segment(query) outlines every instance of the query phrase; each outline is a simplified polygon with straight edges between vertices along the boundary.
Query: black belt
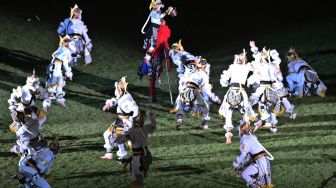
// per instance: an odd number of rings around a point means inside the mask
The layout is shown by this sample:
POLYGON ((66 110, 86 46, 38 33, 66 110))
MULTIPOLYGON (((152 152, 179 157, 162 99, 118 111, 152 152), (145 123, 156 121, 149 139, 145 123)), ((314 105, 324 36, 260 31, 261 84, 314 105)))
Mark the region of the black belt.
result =
POLYGON ((199 87, 196 83, 192 82, 187 82, 186 85, 188 88, 199 89, 199 87))
POLYGON ((83 36, 81 34, 77 33, 73 33, 68 35, 71 37, 78 37, 83 38, 83 36))
POLYGON ((298 70, 298 73, 303 70, 310 70, 310 67, 305 65, 301 66, 298 70))
POLYGON ((260 81, 260 85, 266 85, 274 83, 271 81, 260 81))
POLYGON ((133 111, 129 113, 127 113, 122 110, 121 109, 122 112, 121 113, 117 113, 117 115, 122 116, 131 116, 135 113, 133 111))
POLYGON ((144 155, 146 149, 147 153, 149 150, 147 146, 143 146, 145 147, 133 148, 132 147, 133 156, 140 156, 144 155))
POLYGON ((59 63, 63 64, 63 61, 60 59, 55 57, 53 60, 54 61, 55 61, 59 63))
POLYGON ((257 159, 263 156, 267 156, 266 152, 264 150, 262 151, 252 155, 252 159, 254 160, 258 160, 257 159))
POLYGON ((240 87, 245 88, 245 85, 244 84, 234 83, 230 83, 230 85, 228 86, 233 87, 240 87))

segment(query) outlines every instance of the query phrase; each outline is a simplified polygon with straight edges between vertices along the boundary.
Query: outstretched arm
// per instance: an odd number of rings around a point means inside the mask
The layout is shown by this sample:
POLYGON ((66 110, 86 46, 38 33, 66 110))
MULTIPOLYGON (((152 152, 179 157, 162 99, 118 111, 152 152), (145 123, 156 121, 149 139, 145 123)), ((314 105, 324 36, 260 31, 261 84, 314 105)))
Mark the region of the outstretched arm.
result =
POLYGON ((113 98, 106 100, 105 104, 103 108, 103 111, 107 111, 108 110, 114 106, 118 105, 117 104, 117 99, 113 97, 113 98))
POLYGON ((9 101, 8 99, 9 106, 9 110, 11 111, 15 111, 13 110, 16 109, 17 101, 16 99, 21 97, 22 95, 22 87, 19 86, 15 89, 13 89, 13 93, 12 91, 9 101))

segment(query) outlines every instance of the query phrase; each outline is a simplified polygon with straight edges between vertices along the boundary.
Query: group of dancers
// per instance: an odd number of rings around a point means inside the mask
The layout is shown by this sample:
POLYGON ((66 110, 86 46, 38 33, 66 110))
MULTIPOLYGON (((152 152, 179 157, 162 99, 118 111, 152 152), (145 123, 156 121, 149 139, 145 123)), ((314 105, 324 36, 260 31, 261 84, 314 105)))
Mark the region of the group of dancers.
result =
POLYGON ((9 151, 16 154, 20 157, 17 173, 12 177, 19 181, 20 185, 27 187, 37 187, 46 188, 50 187, 48 181, 52 169, 52 165, 60 148, 58 137, 56 137, 48 143, 43 137, 40 132, 40 127, 44 124, 47 119, 46 113, 51 106, 53 100, 65 107, 65 93, 63 90, 66 80, 72 80, 73 75, 72 68, 77 65, 77 60, 84 55, 86 65, 90 64, 92 60, 90 53, 92 46, 91 41, 87 34, 87 29, 84 23, 81 19, 82 10, 76 5, 71 9, 70 17, 65 19, 60 25, 57 31, 60 38, 59 48, 53 53, 51 62, 46 68, 46 82, 45 87, 41 86, 40 81, 34 70, 32 75, 28 77, 24 86, 18 86, 14 88, 8 101, 10 113, 13 121, 9 128, 17 137, 16 143, 9 151), (42 107, 39 108, 36 104, 37 99, 43 100, 42 107))
MULTIPOLYGON (((253 60, 249 62, 247 53, 244 49, 234 56, 233 62, 228 69, 223 71, 219 81, 222 87, 229 87, 223 99, 215 94, 210 83, 210 63, 201 56, 196 56, 186 51, 180 40, 170 46, 168 41, 171 32, 164 18, 168 16, 173 18, 178 15, 176 9, 170 6, 163 10, 164 6, 160 0, 152 0, 149 7, 150 13, 142 31, 145 35, 144 46, 145 56, 138 69, 139 77, 148 76, 149 80, 149 98, 151 102, 157 102, 155 87, 160 81, 160 76, 165 64, 167 71, 171 71, 175 64, 179 80, 177 88, 179 92, 174 107, 170 112, 176 114, 176 129, 181 129, 185 123, 186 113, 190 113, 200 119, 200 129, 209 129, 210 116, 209 107, 215 103, 220 104, 219 115, 225 118, 224 130, 227 144, 232 144, 233 128, 232 113, 237 110, 242 116, 237 126, 240 138, 240 148, 241 154, 233 161, 233 167, 237 173, 243 177, 249 187, 272 187, 270 163, 274 158, 260 143, 252 133, 261 128, 269 128, 274 134, 277 130, 278 118, 282 113, 287 112, 290 119, 295 119, 296 115, 293 104, 289 101, 290 97, 316 94, 324 98, 327 89, 314 70, 304 61, 299 57, 294 48, 290 48, 287 55, 289 73, 286 77, 287 87, 280 69, 281 56, 276 49, 268 50, 264 47, 261 51, 252 40, 249 44, 253 60), (145 33, 144 30, 150 19, 150 25, 145 33), (253 92, 248 95, 249 90, 253 92)), ((45 88, 41 86, 38 78, 34 71, 32 76, 28 77, 25 85, 14 89, 8 101, 10 113, 13 121, 9 129, 17 135, 17 142, 9 151, 20 155, 18 172, 14 177, 27 187, 51 187, 47 180, 51 171, 51 167, 60 148, 57 138, 49 143, 41 136, 39 129, 47 119, 46 114, 54 99, 60 105, 65 106, 65 93, 63 89, 66 80, 73 80, 72 67, 76 66, 79 58, 84 57, 85 66, 92 62, 91 53, 92 43, 87 33, 87 29, 82 19, 82 11, 76 4, 71 10, 70 17, 62 21, 57 31, 60 37, 59 47, 52 55, 52 61, 47 67, 45 88), (37 99, 43 100, 42 107, 37 107, 35 103, 37 99)), ((152 161, 152 156, 148 146, 148 135, 156 130, 156 116, 154 112, 141 110, 127 89, 126 75, 115 83, 114 97, 106 100, 103 111, 107 111, 116 108, 117 117, 103 134, 106 153, 99 158, 110 160, 115 158, 118 162, 126 165, 130 163, 131 181, 132 186, 141 186, 152 161), (117 148, 116 157, 112 153, 117 148), (128 150, 133 151, 129 158, 128 150)))

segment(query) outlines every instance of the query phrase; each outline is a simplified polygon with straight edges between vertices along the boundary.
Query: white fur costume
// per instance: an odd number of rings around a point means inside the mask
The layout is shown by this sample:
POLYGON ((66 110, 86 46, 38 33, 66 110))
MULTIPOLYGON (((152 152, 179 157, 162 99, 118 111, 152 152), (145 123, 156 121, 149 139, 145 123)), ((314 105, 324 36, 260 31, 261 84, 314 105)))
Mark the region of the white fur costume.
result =
POLYGON ((11 112, 17 109, 18 105, 17 99, 20 99, 20 103, 26 108, 34 107, 37 99, 42 99, 43 101, 43 107, 46 111, 50 106, 50 101, 47 99, 49 99, 48 94, 40 84, 39 79, 35 74, 35 70, 33 74, 34 75, 27 77, 26 83, 23 87, 19 86, 15 89, 13 89, 13 90, 8 101, 9 105, 9 109, 11 112))
POLYGON ((173 44, 172 43, 172 48, 169 52, 169 55, 173 63, 178 66, 177 71, 179 79, 179 87, 178 85, 179 92, 181 92, 183 88, 183 86, 186 80, 190 75, 191 73, 195 71, 195 63, 193 63, 199 59, 199 58, 185 51, 183 46, 182 45, 181 40, 178 40, 180 41, 173 44))
POLYGON ((26 150, 30 153, 33 149, 31 144, 36 142, 36 139, 38 142, 38 137, 40 132, 39 129, 43 124, 46 120, 46 116, 44 111, 38 111, 37 113, 33 112, 29 115, 25 115, 25 119, 22 123, 21 121, 19 126, 16 132, 16 135, 18 139, 16 143, 18 144, 16 145, 11 148, 11 152, 16 153, 22 153, 26 150))
MULTIPOLYGON (((123 77, 120 81, 115 83, 115 97, 112 98, 106 101, 105 105, 103 109, 104 111, 109 109, 112 107, 117 106, 117 111, 118 117, 122 120, 123 124, 123 132, 125 133, 128 129, 132 127, 133 125, 134 118, 138 116, 139 112, 139 109, 137 105, 131 95, 131 94, 126 91, 127 84, 125 79, 127 78, 123 77), (120 86, 123 85, 122 87, 120 86)), ((105 142, 104 148, 106 148, 107 152, 106 156, 101 158, 103 158, 107 157, 107 159, 111 159, 112 155, 112 150, 114 143, 113 144, 114 140, 115 137, 111 129, 109 129, 105 131, 103 135, 105 142)), ((127 152, 125 148, 124 143, 120 143, 122 144, 118 144, 119 152, 118 150, 117 154, 119 158, 124 158, 127 154, 127 152)))
POLYGON ((25 184, 26 188, 28 188, 36 186, 43 188, 47 188, 51 187, 45 178, 49 175, 51 171, 51 167, 54 161, 55 157, 53 152, 47 147, 44 147, 40 149, 31 153, 24 153, 21 158, 19 164, 19 168, 17 178, 20 179, 25 184))
POLYGON ((195 72, 191 73, 189 77, 185 79, 185 83, 183 86, 182 90, 176 100, 177 117, 177 128, 182 125, 184 116, 184 111, 191 111, 195 115, 200 116, 202 123, 201 128, 206 129, 209 127, 205 123, 210 119, 209 114, 209 107, 201 94, 201 93, 205 93, 211 100, 217 102, 217 103, 221 102, 219 98, 211 91, 211 87, 209 83, 209 78, 206 72, 201 69, 203 68, 197 67, 195 72))
POLYGON ((239 155, 233 163, 233 167, 238 170, 242 170, 241 174, 243 178, 248 184, 250 187, 254 188, 262 186, 268 187, 272 188, 271 176, 270 163, 265 150, 263 148, 255 136, 248 134, 243 134, 240 141, 240 150, 241 154, 239 155), (257 176, 259 178, 254 178, 253 176, 257 176))
POLYGON ((75 47, 73 42, 67 37, 66 37, 62 39, 60 47, 52 54, 53 59, 52 59, 51 63, 48 67, 48 69, 47 74, 48 78, 46 82, 46 87, 49 93, 51 99, 56 99, 56 100, 59 104, 64 105, 65 99, 64 100, 65 93, 62 88, 66 85, 64 78, 65 77, 66 77, 71 80, 73 75, 72 70, 69 64, 72 58, 71 54, 75 47))
POLYGON ((61 22, 59 27, 58 30, 59 35, 63 37, 68 34, 76 44, 76 49, 74 52, 77 56, 72 60, 76 63, 78 57, 79 59, 84 53, 85 59, 85 63, 89 65, 92 61, 91 54, 90 54, 92 47, 92 43, 87 33, 88 31, 87 27, 81 19, 82 11, 76 4, 71 10, 70 17, 61 22))
POLYGON ((309 90, 313 89, 315 93, 319 96, 324 97, 326 92, 327 88, 324 84, 319 78, 317 74, 305 61, 301 59, 295 51, 296 50, 291 48, 287 57, 288 59, 288 75, 286 76, 287 84, 288 82, 289 91, 293 93, 293 95, 297 96, 302 97, 304 94, 309 96, 311 94, 309 90))
POLYGON ((270 65, 271 73, 273 74, 275 78, 275 82, 272 84, 272 88, 276 90, 277 90, 278 93, 281 101, 285 108, 287 113, 289 113, 291 119, 295 119, 296 118, 296 114, 294 111, 294 105, 291 104, 288 99, 288 92, 286 88, 284 86, 282 82, 283 82, 283 77, 280 68, 281 58, 280 60, 279 53, 275 50, 271 50, 270 53, 272 60, 269 65, 270 65))
POLYGON ((272 73, 271 75, 271 70, 269 65, 266 59, 267 59, 269 55, 267 51, 263 48, 263 52, 259 52, 253 41, 250 42, 251 50, 253 52, 253 56, 255 60, 251 63, 252 68, 254 69, 253 74, 249 79, 248 82, 248 88, 250 85, 257 84, 258 86, 255 92, 250 96, 250 100, 251 106, 255 105, 259 100, 260 96, 264 93, 265 88, 270 87, 273 81, 276 81, 272 73))
POLYGON ((41 99, 43 100, 43 104, 42 104, 44 111, 47 111, 50 107, 52 105, 47 92, 45 92, 44 88, 40 86, 40 83, 38 78, 35 74, 35 70, 33 74, 34 75, 27 77, 26 85, 22 86, 23 87, 19 86, 15 89, 13 89, 13 91, 10 96, 10 99, 8 100, 10 113, 12 117, 13 119, 13 123, 9 126, 12 132, 16 132, 19 127, 21 126, 20 122, 16 122, 14 118, 13 117, 14 116, 16 115, 17 111, 21 111, 21 112, 30 114, 31 113, 38 110, 38 109, 35 105, 35 103, 37 99, 41 99))
POLYGON ((235 55, 235 59, 233 64, 229 66, 228 70, 223 71, 220 81, 222 87, 230 87, 226 94, 225 94, 223 102, 219 110, 219 114, 224 117, 226 121, 224 126, 223 126, 226 130, 227 144, 230 144, 232 135, 231 130, 233 129, 232 120, 232 114, 234 109, 240 110, 243 115, 243 120, 248 121, 250 116, 256 117, 256 115, 252 110, 251 114, 249 111, 250 109, 247 94, 245 90, 245 85, 247 78, 249 72, 253 70, 245 61, 246 55, 245 53, 240 55, 235 55), (230 84, 229 82, 230 79, 230 84))

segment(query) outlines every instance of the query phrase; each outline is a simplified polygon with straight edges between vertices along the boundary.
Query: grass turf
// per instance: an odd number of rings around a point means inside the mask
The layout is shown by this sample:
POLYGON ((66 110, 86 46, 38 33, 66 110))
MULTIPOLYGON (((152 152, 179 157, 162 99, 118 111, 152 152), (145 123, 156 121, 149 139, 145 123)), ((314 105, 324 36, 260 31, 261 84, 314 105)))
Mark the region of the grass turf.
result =
MULTIPOLYGON (((152 109, 157 113, 158 131, 149 137, 149 145, 155 158, 145 181, 147 187, 245 187, 244 180, 236 177, 231 169, 232 162, 239 153, 238 147, 239 139, 236 131, 232 146, 225 144, 223 121, 217 114, 218 104, 212 107, 211 112, 210 131, 198 130, 199 122, 188 116, 181 132, 174 129, 175 115, 168 112, 170 105, 165 73, 162 77, 162 86, 158 93, 159 103, 149 104, 147 96, 147 79, 139 80, 136 74, 137 64, 143 55, 141 51, 137 51, 140 47, 131 47, 116 36, 107 38, 91 32, 94 45, 93 64, 87 67, 80 65, 74 73, 74 80, 66 83, 66 108, 54 104, 48 112, 48 119, 41 129, 42 135, 49 140, 55 135, 59 135, 62 149, 53 166, 51 186, 56 187, 107 187, 111 186, 128 187, 130 173, 114 161, 107 161, 98 159, 104 152, 102 134, 116 116, 113 111, 103 113, 102 108, 105 100, 113 94, 114 81, 127 74, 129 89, 142 110, 152 109)), ((311 97, 292 100, 296 107, 297 117, 296 121, 290 121, 287 115, 280 118, 278 133, 273 134, 263 129, 256 134, 263 145, 275 156, 275 160, 271 162, 273 183, 278 187, 336 187, 336 156, 336 127, 335 68, 332 63, 336 57, 335 30, 334 20, 327 20, 323 22, 299 25, 289 29, 281 28, 276 31, 270 31, 268 35, 254 36, 258 46, 271 45, 283 55, 290 45, 295 46, 302 57, 314 67, 329 88, 327 98, 311 97)), ((28 22, 5 12, 0 18, 1 27, 0 34, 0 134, 0 187, 15 187, 16 181, 8 179, 17 168, 19 158, 7 152, 15 142, 15 135, 11 134, 7 126, 11 121, 8 113, 7 102, 12 89, 18 85, 23 85, 27 76, 31 74, 33 68, 37 68, 37 73, 43 83, 44 67, 50 60, 51 53, 57 49, 58 38, 55 30, 57 26, 42 22, 28 22)), ((222 48, 210 49, 201 54, 208 59, 212 66, 211 79, 216 94, 223 96, 226 89, 219 86, 219 75, 232 61, 234 53, 243 48, 248 49, 248 40, 238 39, 235 43, 223 44, 222 48)), ((175 73, 171 73, 173 85, 177 81, 175 73)), ((233 120, 238 121, 237 112, 233 120)))

